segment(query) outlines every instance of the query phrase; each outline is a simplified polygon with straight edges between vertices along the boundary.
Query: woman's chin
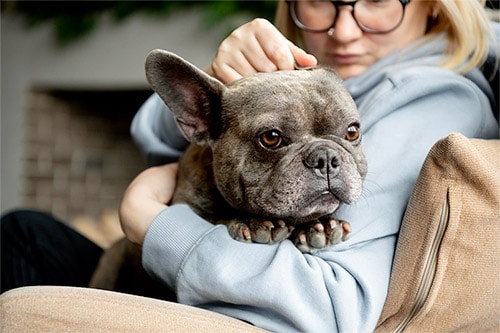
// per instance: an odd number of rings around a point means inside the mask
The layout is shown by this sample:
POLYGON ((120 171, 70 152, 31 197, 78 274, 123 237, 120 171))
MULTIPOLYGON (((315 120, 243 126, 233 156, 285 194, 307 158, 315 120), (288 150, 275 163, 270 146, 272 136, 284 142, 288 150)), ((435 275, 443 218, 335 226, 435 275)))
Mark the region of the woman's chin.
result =
POLYGON ((348 66, 333 66, 340 77, 344 80, 361 75, 366 69, 366 67, 359 65, 352 65, 348 66))

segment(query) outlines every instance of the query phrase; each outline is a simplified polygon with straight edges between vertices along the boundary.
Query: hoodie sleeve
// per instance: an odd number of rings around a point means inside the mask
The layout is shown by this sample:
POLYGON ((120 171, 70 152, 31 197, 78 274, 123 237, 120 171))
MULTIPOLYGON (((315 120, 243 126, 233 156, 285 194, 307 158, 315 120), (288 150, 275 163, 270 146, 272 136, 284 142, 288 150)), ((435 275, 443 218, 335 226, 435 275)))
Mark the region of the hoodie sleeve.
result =
POLYGON ((161 279, 176 290, 179 302, 217 311, 252 323, 260 327, 277 332, 309 331, 314 332, 367 332, 373 330, 385 298, 395 240, 393 236, 359 245, 356 251, 340 248, 313 256, 299 252, 289 240, 275 245, 248 244, 233 240, 229 235, 225 226, 213 226, 196 215, 187 205, 175 205, 163 211, 155 220, 146 235, 143 251, 143 264, 152 275, 161 279))
POLYGON ((131 125, 131 134, 134 140, 141 150, 149 166, 154 166, 176 161, 183 153, 189 142, 184 137, 177 125, 175 118, 172 113, 158 95, 155 93, 143 104, 135 116, 131 125))

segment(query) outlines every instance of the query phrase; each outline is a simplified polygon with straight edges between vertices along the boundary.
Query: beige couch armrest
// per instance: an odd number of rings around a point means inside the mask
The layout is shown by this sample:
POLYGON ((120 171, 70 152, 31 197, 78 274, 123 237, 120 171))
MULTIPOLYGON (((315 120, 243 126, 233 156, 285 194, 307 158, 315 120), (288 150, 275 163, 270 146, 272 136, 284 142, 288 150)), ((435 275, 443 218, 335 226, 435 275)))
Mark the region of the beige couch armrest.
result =
POLYGON ((454 133, 438 141, 428 154, 418 178, 405 214, 399 235, 388 294, 376 333, 397 332, 500 332, 500 245, 498 238, 500 231, 500 140, 469 139, 460 134, 454 133))
POLYGON ((86 288, 50 286, 22 287, 0 295, 0 332, 60 332, 64 331, 87 332, 239 332, 266 332, 233 318, 216 313, 189 306, 148 298, 108 291, 86 288))

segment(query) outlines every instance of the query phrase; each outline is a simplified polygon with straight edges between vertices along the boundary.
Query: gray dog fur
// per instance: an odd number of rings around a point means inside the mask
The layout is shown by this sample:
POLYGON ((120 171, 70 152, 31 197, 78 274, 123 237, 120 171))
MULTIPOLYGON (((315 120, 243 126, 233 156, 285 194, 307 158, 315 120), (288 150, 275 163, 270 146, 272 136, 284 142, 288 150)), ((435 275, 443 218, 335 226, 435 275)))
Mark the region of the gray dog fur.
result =
POLYGON ((351 204, 361 195, 363 181, 367 171, 367 165, 361 146, 360 121, 356 106, 339 78, 332 69, 320 67, 306 69, 254 74, 228 85, 223 84, 176 55, 163 50, 154 50, 148 56, 146 62, 146 75, 151 86, 173 112, 184 135, 192 143, 180 161, 176 191, 172 203, 188 203, 197 214, 215 224, 226 224, 232 237, 243 242, 273 243, 289 238, 304 252, 314 252, 344 240, 350 231, 349 223, 334 218, 333 214, 340 204, 351 204))

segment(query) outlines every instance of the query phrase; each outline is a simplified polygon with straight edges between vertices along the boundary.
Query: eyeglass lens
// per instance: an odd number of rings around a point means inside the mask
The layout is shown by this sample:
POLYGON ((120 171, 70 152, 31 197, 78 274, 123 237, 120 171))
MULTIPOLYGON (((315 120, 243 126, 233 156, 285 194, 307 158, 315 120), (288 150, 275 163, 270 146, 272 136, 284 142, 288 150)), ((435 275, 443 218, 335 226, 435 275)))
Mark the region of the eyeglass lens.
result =
MULTIPOLYGON (((401 23, 404 13, 404 5, 398 0, 358 0, 353 7, 352 14, 358 25, 365 31, 380 32, 388 32, 394 29, 401 23)), ((342 2, 336 0, 337 8, 331 1, 319 0, 300 0, 292 3, 292 17, 299 28, 311 31, 326 31, 334 25, 337 15, 338 7, 343 7, 342 2)))

